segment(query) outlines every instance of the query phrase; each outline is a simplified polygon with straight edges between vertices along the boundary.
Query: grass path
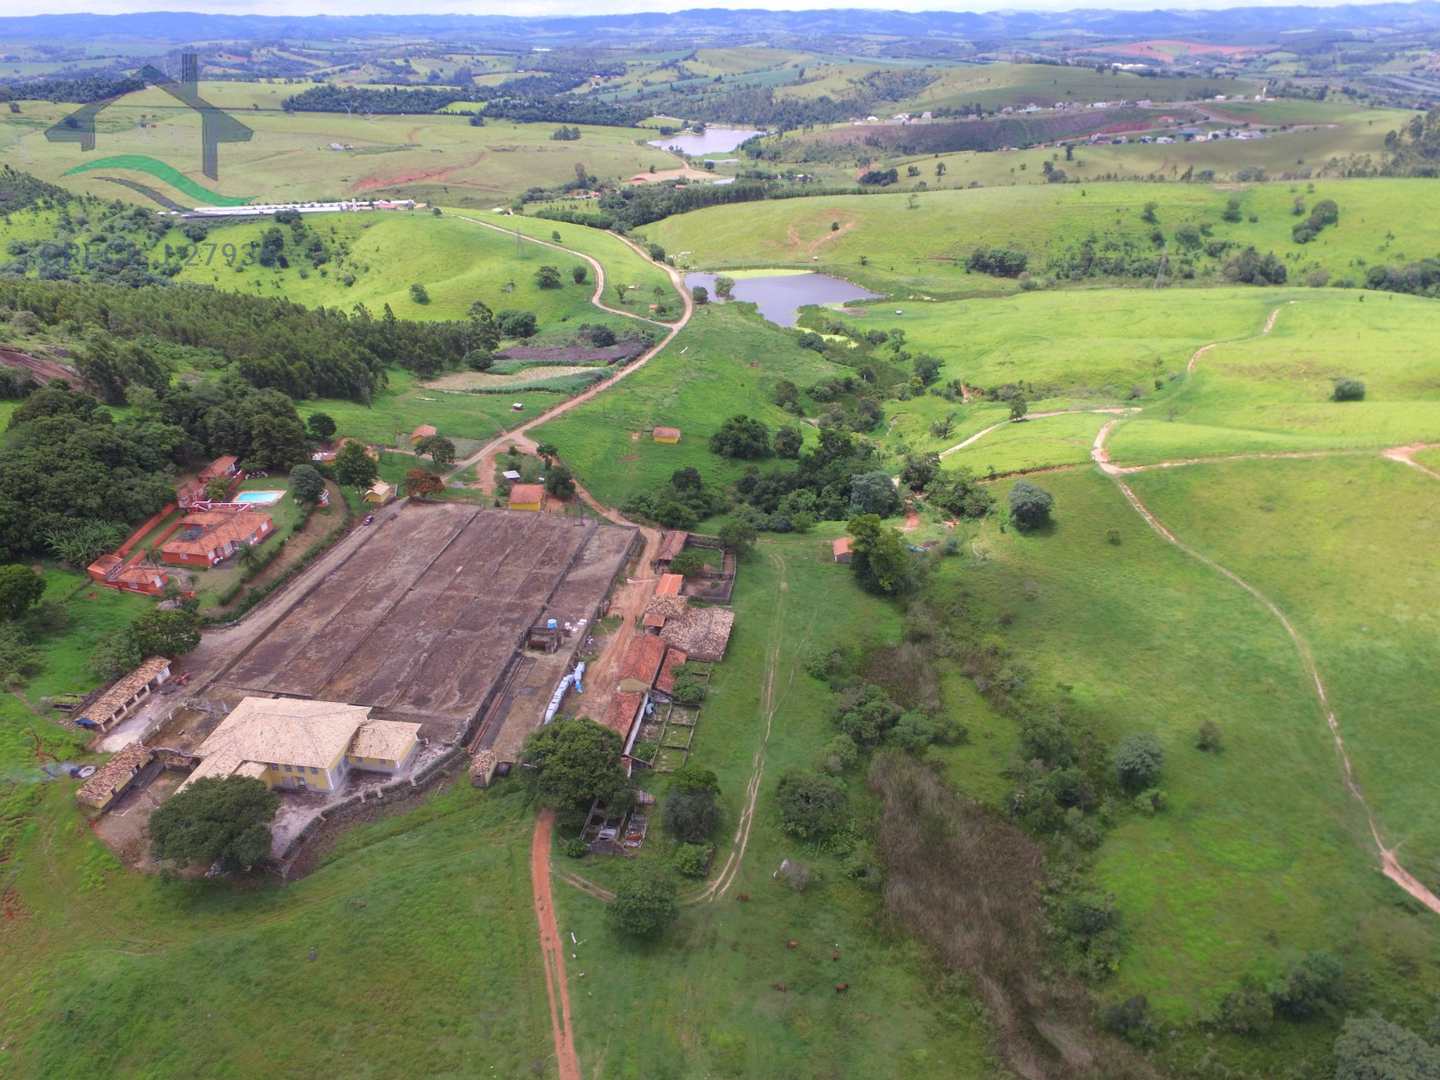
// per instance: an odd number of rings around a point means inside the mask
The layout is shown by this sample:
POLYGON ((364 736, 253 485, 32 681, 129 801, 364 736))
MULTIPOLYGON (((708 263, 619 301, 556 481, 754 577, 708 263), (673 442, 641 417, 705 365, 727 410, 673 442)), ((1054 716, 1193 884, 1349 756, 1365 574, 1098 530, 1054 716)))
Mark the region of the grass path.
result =
POLYGON ((971 435, 961 442, 939 452, 939 456, 942 460, 973 445, 986 435, 1014 423, 1065 415, 1071 415, 1088 413, 1120 415, 1127 415, 1140 411, 1139 407, 1096 407, 1090 408, 1053 410, 1029 414, 1020 421, 1007 419, 991 425, 971 435))
MULTIPOLYGON (((1250 594, 1279 621, 1294 645, 1302 665, 1312 682, 1316 697, 1332 736, 1341 765, 1343 784, 1364 811, 1384 876, 1433 913, 1440 914, 1440 899, 1399 862, 1393 849, 1384 843, 1374 814, 1357 782, 1337 717, 1310 647, 1283 610, 1255 586, 1225 566, 1182 541, 1147 507, 1123 477, 1129 470, 1111 463, 1105 445, 1119 420, 1112 420, 1103 425, 1095 440, 1091 456, 1101 471, 1112 479, 1131 506, 1157 535, 1189 556, 1220 574, 1250 594)), ((1387 450, 1385 457, 1411 464, 1440 480, 1440 474, 1387 450)), ((1264 334, 1272 327, 1279 308, 1267 320, 1264 334)))

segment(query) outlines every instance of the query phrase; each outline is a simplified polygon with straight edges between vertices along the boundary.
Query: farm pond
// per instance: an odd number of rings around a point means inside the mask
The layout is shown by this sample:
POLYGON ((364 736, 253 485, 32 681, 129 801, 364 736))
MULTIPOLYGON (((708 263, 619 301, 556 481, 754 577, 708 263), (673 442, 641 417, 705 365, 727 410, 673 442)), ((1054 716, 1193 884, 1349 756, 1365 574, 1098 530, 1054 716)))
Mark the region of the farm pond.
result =
POLYGON ((663 149, 673 149, 692 157, 730 152, 752 137, 766 133, 757 129, 708 126, 702 133, 686 132, 682 134, 675 134, 649 141, 648 145, 663 149))
MULTIPOLYGON (((848 281, 828 275, 809 271, 749 272, 730 273, 735 282, 732 299, 755 303, 761 315, 771 322, 788 327, 795 326, 802 307, 876 299, 880 296, 848 281)), ((683 276, 687 287, 702 286, 708 290, 712 301, 718 300, 715 285, 718 273, 690 272, 683 276)))

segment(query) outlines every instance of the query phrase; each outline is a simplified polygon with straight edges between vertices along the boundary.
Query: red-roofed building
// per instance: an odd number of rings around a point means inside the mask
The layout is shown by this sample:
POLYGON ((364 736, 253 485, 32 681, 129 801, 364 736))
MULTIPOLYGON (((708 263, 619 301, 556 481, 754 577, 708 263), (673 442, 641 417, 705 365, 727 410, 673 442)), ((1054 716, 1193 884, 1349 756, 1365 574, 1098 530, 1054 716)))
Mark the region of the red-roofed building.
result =
POLYGON ((630 746, 630 735, 640 715, 646 697, 645 693, 631 693, 621 692, 615 694, 611 701, 603 725, 618 733, 626 749, 630 746))
POLYGON ((679 442, 682 434, 680 429, 673 427, 662 427, 653 428, 653 440, 657 443, 674 445, 679 442))
POLYGON ((98 558, 87 569, 87 574, 98 583, 119 590, 154 596, 162 596, 170 577, 162 568, 146 561, 138 555, 127 562, 116 554, 106 554, 98 558))
POLYGON ((835 563, 850 563, 852 556, 852 542, 849 536, 836 539, 832 544, 832 553, 835 563))
POLYGON ((689 537, 688 532, 679 530, 668 530, 662 532, 658 549, 653 564, 656 569, 663 572, 668 566, 671 560, 682 551, 689 537))
POLYGON ((683 575, 666 573, 661 576, 654 596, 681 596, 684 582, 683 575))
POLYGON ((655 682, 655 689, 668 696, 673 692, 676 679, 676 669, 687 662, 688 656, 683 650, 672 647, 666 649, 660 672, 655 682))
POLYGON ((177 492, 179 505, 183 508, 195 502, 208 500, 207 486, 214 480, 227 480, 227 493, 243 477, 238 467, 238 458, 232 455, 225 455, 214 460, 200 471, 196 480, 180 487, 177 492))
POLYGON ((509 494, 508 508, 512 510, 535 511, 541 511, 545 494, 543 484, 516 484, 511 487, 509 494))
POLYGON ((655 635, 646 634, 634 639, 627 649, 622 661, 617 685, 620 691, 628 693, 644 693, 650 690, 660 672, 667 646, 663 639, 655 635))
POLYGON ((160 547, 160 557, 164 562, 182 565, 213 567, 246 546, 253 546, 264 540, 275 529, 270 515, 254 511, 205 511, 187 515, 181 522, 178 531, 160 547))

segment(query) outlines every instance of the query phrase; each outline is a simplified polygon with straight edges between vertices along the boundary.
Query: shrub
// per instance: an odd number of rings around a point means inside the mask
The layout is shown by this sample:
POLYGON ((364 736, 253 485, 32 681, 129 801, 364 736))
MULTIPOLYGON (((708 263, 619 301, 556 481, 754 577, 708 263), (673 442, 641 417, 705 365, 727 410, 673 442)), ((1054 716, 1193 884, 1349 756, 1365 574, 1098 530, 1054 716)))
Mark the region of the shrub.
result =
POLYGON ((1009 495, 1009 505, 1011 517, 1023 531, 1042 527, 1049 522, 1054 500, 1050 493, 1022 479, 1013 486, 1009 495))
POLYGON ((1007 277, 1018 277, 1026 268, 1029 258, 1024 251, 1007 248, 982 248, 973 250, 967 261, 967 268, 994 276, 1007 277))
POLYGON ((859 749, 854 739, 843 733, 837 735, 829 741, 821 752, 818 762, 820 770, 832 775, 839 775, 854 766, 859 758, 859 749))
POLYGON ((1346 377, 1335 379, 1331 399, 1337 402, 1358 401, 1365 399, 1366 389, 1364 382, 1355 378, 1346 377))
POLYGON ((428 292, 423 284, 417 282, 412 284, 409 290, 411 298, 415 303, 423 305, 427 304, 431 301, 428 292))
POLYGON ((568 857, 577 859, 582 858, 588 853, 588 846, 582 838, 578 837, 571 837, 565 841, 562 847, 563 853, 568 857))
POLYGON ((1342 1004, 1343 998, 1342 982, 1344 971, 1341 961, 1332 955, 1322 951, 1315 951, 1306 954, 1286 975, 1271 986, 1270 995, 1276 1014, 1295 1020, 1303 1020, 1342 1004))
POLYGON ((535 272, 535 282, 540 289, 553 289, 560 288, 563 283, 559 269, 551 265, 543 265, 535 272))
POLYGON ((817 841, 825 839, 844 829, 849 823, 848 797, 843 783, 831 777, 806 771, 792 770, 781 776, 777 791, 782 830, 803 840, 817 841))
POLYGON ((1099 1018, 1102 1028, 1138 1046, 1148 1046, 1154 1042, 1157 1034, 1150 1012, 1148 1000, 1144 995, 1139 995, 1105 1006, 1100 1011, 1099 1018))
POLYGON ((704 684, 692 679, 676 681, 671 697, 678 703, 687 706, 696 706, 702 703, 706 695, 706 689, 704 684))
POLYGON ((849 510, 852 515, 873 514, 883 518, 898 514, 902 507, 901 500, 888 471, 878 470, 871 472, 857 474, 851 477, 849 510))
POLYGON ((709 291, 703 286, 697 285, 692 287, 691 292, 692 301, 697 305, 704 305, 709 303, 709 291))
POLYGON ((706 841, 713 833, 719 822, 720 812, 715 792, 711 790, 695 788, 676 791, 672 789, 663 802, 661 819, 666 832, 676 839, 688 843, 697 844, 706 841))
POLYGON ((572 279, 576 285, 581 285, 586 282, 588 275, 588 267, 584 264, 575 264, 571 270, 572 279))
POLYGON ((512 310, 502 310, 496 316, 496 324, 502 336, 508 338, 529 338, 535 334, 537 327, 536 316, 531 312, 512 310))
POLYGON ((768 457, 771 452, 769 428, 762 422, 744 415, 735 415, 724 421, 720 429, 711 436, 710 447, 713 452, 722 456, 737 459, 756 459, 768 457))
POLYGON ((1238 988, 1230 992, 1222 999, 1217 1013, 1216 1022, 1223 1029, 1236 1034, 1248 1035, 1260 1033, 1273 1022, 1274 1008, 1269 994, 1259 981, 1251 977, 1245 977, 1238 988))
POLYGON ((678 846, 671 860, 672 868, 683 877, 695 879, 705 878, 714 852, 712 845, 686 843, 678 846))
POLYGON ((1222 733, 1217 724, 1210 720, 1205 720, 1196 731, 1195 744, 1196 748, 1206 752, 1212 752, 1219 753, 1222 749, 1222 733))
POLYGON ((794 460, 798 459, 803 445, 803 436, 799 427, 794 425, 785 425, 776 430, 773 442, 775 454, 782 458, 794 460))
POLYGON ((1163 749, 1155 736, 1147 733, 1136 733, 1128 736, 1121 740, 1115 751, 1114 764, 1119 784, 1128 791, 1137 792, 1153 787, 1160 774, 1164 759, 1163 749))
POLYGON ((1334 1046, 1335 1066, 1334 1080, 1423 1080, 1440 1076, 1440 1049, 1413 1032, 1376 1016, 1347 1018, 1334 1046))
POLYGON ((644 939, 658 937, 679 915, 678 888, 673 878, 667 873, 637 867, 628 879, 617 888, 614 901, 606 908, 606 918, 613 930, 622 935, 644 939))

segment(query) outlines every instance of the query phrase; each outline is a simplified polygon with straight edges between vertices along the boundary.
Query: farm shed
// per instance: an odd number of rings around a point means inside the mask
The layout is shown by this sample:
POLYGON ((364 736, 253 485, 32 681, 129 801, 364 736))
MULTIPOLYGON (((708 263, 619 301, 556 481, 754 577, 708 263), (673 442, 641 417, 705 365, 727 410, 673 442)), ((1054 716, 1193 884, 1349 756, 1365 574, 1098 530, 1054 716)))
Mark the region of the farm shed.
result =
POLYGON ((656 595, 647 605, 643 619, 643 625, 649 629, 661 630, 669 619, 683 615, 687 608, 688 600, 682 596, 662 596, 656 595))
POLYGON ((211 481, 221 479, 231 482, 226 486, 233 488, 233 484, 241 475, 238 465, 238 458, 232 455, 226 455, 217 458, 201 469, 195 481, 183 485, 177 490, 178 501, 183 508, 193 502, 202 501, 208 498, 206 488, 211 481))
POLYGON ((687 653, 680 649, 667 646, 660 671, 655 681, 655 689, 661 693, 667 696, 673 692, 676 679, 676 669, 688 661, 687 653))
POLYGON ((629 745, 629 736, 641 712, 647 695, 642 692, 619 692, 613 696, 603 722, 605 726, 616 732, 624 742, 627 749, 629 745))
POLYGON ((633 639, 622 659, 617 686, 621 692, 645 692, 651 688, 660 672, 667 647, 663 639, 655 635, 645 634, 633 639))
POLYGON ((658 549, 653 561, 653 567, 662 572, 667 568, 672 559, 683 550, 689 538, 689 533, 681 530, 667 530, 662 532, 658 549))
POLYGON ((690 659, 706 662, 718 662, 723 659, 734 624, 734 614, 731 609, 717 606, 698 608, 688 606, 681 617, 668 619, 660 634, 662 639, 687 653, 690 659))
POLYGON ((655 427, 652 434, 654 442, 669 445, 677 444, 681 438, 681 430, 673 427, 655 427))
POLYGON ((151 694, 152 689, 168 681, 171 674, 171 661, 163 657, 152 657, 147 659, 136 669, 116 682, 91 704, 84 709, 77 719, 82 727, 98 728, 102 732, 108 731, 117 723, 128 715, 151 694))
POLYGON ((394 774, 410 766, 418 749, 420 724, 370 719, 370 708, 329 701, 245 697, 195 751, 202 762, 180 788, 206 777, 251 776, 272 788, 333 792, 343 787, 351 769, 394 774))
POLYGON ((143 782, 153 774, 149 768, 154 762, 154 753, 138 741, 123 748, 102 765, 77 791, 76 798, 83 805, 101 811, 108 809, 113 802, 139 783, 143 782))
POLYGON ((671 596, 681 596, 685 579, 681 574, 665 573, 661 576, 654 595, 658 597, 671 596))
POLYGON ((382 480, 377 480, 364 494, 363 499, 369 506, 380 507, 387 505, 395 499, 395 487, 382 480))
POLYGON ((516 484, 510 489, 508 507, 512 510, 535 511, 541 510, 544 497, 544 487, 539 484, 516 484))
POLYGON ((850 563, 852 556, 852 542, 849 536, 836 539, 832 544, 832 555, 835 563, 850 563))
POLYGON ((410 435, 410 441, 412 445, 417 444, 425 439, 437 436, 439 431, 433 425, 423 424, 416 427, 410 435))
POLYGON ((154 596, 162 596, 169 581, 169 575, 164 569, 138 556, 129 561, 122 559, 120 555, 112 553, 101 556, 87 568, 87 574, 96 582, 110 588, 154 596))

